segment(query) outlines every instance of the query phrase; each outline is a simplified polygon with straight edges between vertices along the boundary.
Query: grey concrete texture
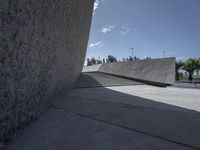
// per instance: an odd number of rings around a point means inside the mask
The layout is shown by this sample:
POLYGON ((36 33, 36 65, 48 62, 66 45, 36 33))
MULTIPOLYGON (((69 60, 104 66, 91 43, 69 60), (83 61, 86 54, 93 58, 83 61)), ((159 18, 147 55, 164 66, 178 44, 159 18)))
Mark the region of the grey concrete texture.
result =
POLYGON ((175 58, 164 58, 160 59, 140 60, 123 62, 109 63, 103 64, 100 66, 98 65, 97 67, 96 65, 83 68, 83 72, 101 72, 115 75, 125 77, 131 78, 144 81, 151 82, 159 83, 164 84, 173 84, 175 80, 175 58), (95 69, 93 70, 92 71, 92 66, 95 69))
MULTIPOLYGON (((142 85, 138 86, 123 86, 123 88, 117 87, 106 87, 115 91, 122 92, 131 95, 140 97, 154 101, 171 105, 176 106, 173 110, 177 110, 177 107, 182 108, 184 109, 180 109, 178 110, 185 111, 190 111, 188 110, 199 111, 200 113, 200 94, 199 89, 180 88, 174 87, 168 86, 170 87, 163 88, 147 85, 142 85)), ((151 106, 151 105, 146 103, 150 108, 151 106)), ((158 106, 154 104, 154 108, 158 106)), ((171 109, 174 107, 169 107, 171 108, 167 108, 167 109, 171 109)), ((160 106, 157 107, 160 108, 160 106)))
POLYGON ((78 77, 81 71, 85 57, 88 40, 94 2, 94 0, 35 0, 31 1, 25 0, 1 0, 0 3, 0 140, 7 140, 23 125, 39 115, 43 110, 49 106, 53 98, 53 96, 66 91, 70 88, 78 77))
POLYGON ((98 99, 98 97, 104 98, 105 101, 110 101, 114 100, 116 102, 120 102, 122 101, 119 97, 119 99, 110 99, 108 94, 102 94, 103 92, 102 90, 99 94, 99 90, 95 91, 96 89, 95 87, 106 87, 106 88, 117 92, 124 93, 130 95, 147 99, 151 102, 149 104, 146 100, 144 104, 142 101, 123 99, 123 104, 124 103, 128 103, 136 104, 141 106, 150 107, 161 109, 175 110, 191 112, 191 110, 194 111, 199 111, 200 113, 200 94, 199 89, 179 88, 171 86, 167 86, 166 88, 161 88, 157 86, 146 85, 146 84, 134 81, 135 80, 126 79, 102 73, 82 73, 74 87, 75 88, 85 88, 85 91, 84 89, 80 89, 79 93, 77 89, 75 90, 77 91, 76 95, 79 96, 89 95, 91 92, 90 98, 93 98, 98 99), (163 103, 168 104, 168 105, 158 105, 163 103), (87 87, 92 89, 87 91, 87 87), (153 101, 160 102, 158 103, 154 103, 153 101), (92 87, 94 87, 94 89, 91 88, 92 87), (170 107, 168 107, 169 104, 170 107))
POLYGON ((200 89, 200 83, 194 83, 196 82, 192 83, 186 83, 188 82, 185 83, 180 81, 176 81, 173 85, 175 87, 179 87, 192 88, 200 89))
MULTIPOLYGON (((45 149, 52 150, 56 149, 63 150, 67 149, 74 150, 131 150, 135 149, 142 150, 147 150, 151 149, 156 150, 195 150, 200 149, 200 112, 175 106, 167 103, 141 97, 127 94, 138 89, 137 93, 144 91, 145 86, 149 87, 149 85, 114 86, 108 88, 106 87, 98 87, 98 84, 97 87, 86 88, 76 88, 71 91, 70 94, 59 97, 57 99, 51 108, 47 111, 36 121, 22 132, 18 137, 3 148, 6 150, 41 150, 45 149), (122 92, 116 91, 121 90, 122 92)), ((100 79, 94 74, 85 74, 86 83, 83 78, 77 82, 84 82, 86 87, 89 87, 86 84, 93 85, 100 82, 95 79, 100 79), (90 82, 87 81, 89 77, 91 77, 90 82)), ((185 89, 190 91, 187 97, 181 95, 187 99, 191 99, 196 91, 195 89, 185 89)), ((168 89, 164 88, 151 86, 157 93, 159 96, 159 90, 168 89)), ((178 88, 173 88, 167 92, 169 96, 172 92, 178 88)), ((111 75, 109 81, 112 85, 116 79, 112 79, 111 75)), ((107 78, 109 77, 106 75, 101 78, 107 78)), ((177 98, 177 103, 182 101, 177 98)), ((188 100, 188 106, 190 103, 188 100)))
POLYGON ((115 76, 102 73, 93 72, 91 73, 81 73, 81 74, 75 85, 72 87, 77 88, 83 88, 100 87, 105 87, 116 86, 133 85, 139 85, 144 84, 136 81, 123 78, 120 78, 115 76), (95 80, 96 82, 93 81, 95 80))
POLYGON ((103 64, 98 64, 96 65, 88 66, 84 66, 82 70, 82 72, 98 72, 100 68, 102 65, 103 64))

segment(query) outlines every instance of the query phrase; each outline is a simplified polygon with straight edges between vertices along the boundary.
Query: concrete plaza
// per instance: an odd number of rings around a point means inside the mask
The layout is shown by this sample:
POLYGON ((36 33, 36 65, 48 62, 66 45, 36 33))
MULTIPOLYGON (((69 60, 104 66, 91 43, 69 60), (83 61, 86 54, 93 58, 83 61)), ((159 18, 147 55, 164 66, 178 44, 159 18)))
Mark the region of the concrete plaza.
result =
POLYGON ((46 149, 51 150, 130 150, 136 149, 143 150, 191 150, 200 149, 200 93, 198 89, 194 89, 170 87, 165 88, 148 85, 131 80, 126 79, 101 73, 83 73, 80 77, 76 84, 69 94, 58 97, 53 105, 35 121, 24 129, 16 138, 6 145, 3 149, 12 150, 42 150, 46 149))

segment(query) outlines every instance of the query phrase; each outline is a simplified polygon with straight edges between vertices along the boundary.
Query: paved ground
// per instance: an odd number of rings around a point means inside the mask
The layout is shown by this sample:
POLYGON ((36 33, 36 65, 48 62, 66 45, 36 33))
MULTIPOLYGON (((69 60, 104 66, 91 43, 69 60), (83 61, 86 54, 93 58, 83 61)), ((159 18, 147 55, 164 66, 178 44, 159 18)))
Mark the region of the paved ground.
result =
POLYGON ((120 78, 115 76, 102 73, 98 73, 92 72, 90 73, 85 73, 81 74, 77 82, 74 86, 74 88, 80 88, 103 87, 119 86, 130 85, 140 85, 144 84, 136 81, 135 81, 123 78, 120 78))
POLYGON ((200 81, 188 82, 190 81, 176 81, 173 86, 176 87, 180 87, 191 88, 195 88, 200 89, 200 81))
POLYGON ((131 150, 135 149, 140 150, 191 150, 200 149, 200 92, 196 89, 181 89, 173 87, 163 88, 146 85, 136 82, 104 74, 83 74, 69 95, 64 96, 57 98, 54 105, 37 120, 24 130, 23 134, 8 144, 5 149, 10 150, 42 150, 46 149, 51 150, 126 150, 131 150))

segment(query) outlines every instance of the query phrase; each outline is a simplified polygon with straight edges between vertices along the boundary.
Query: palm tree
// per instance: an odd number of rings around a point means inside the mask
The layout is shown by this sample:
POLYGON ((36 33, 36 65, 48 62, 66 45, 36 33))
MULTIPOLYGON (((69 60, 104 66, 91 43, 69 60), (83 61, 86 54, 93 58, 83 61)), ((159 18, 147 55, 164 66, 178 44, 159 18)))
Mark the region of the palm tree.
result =
POLYGON ((117 62, 117 61, 116 57, 112 56, 113 55, 108 55, 107 60, 106 59, 107 63, 117 62))
POLYGON ((189 73, 189 75, 188 80, 191 81, 193 80, 193 76, 192 76, 196 68, 196 60, 192 58, 189 58, 184 64, 184 65, 183 69, 189 73))
POLYGON ((176 71, 175 69, 176 73, 176 80, 179 80, 179 74, 178 70, 182 68, 184 65, 185 64, 181 61, 177 61, 179 62, 176 61, 176 68, 175 66, 176 71))
POLYGON ((197 79, 199 77, 200 65, 200 58, 199 58, 197 59, 196 60, 196 67, 197 79))
POLYGON ((93 56, 91 59, 91 64, 94 65, 98 62, 96 60, 93 56))
POLYGON ((105 58, 103 58, 102 63, 106 63, 105 58))
POLYGON ((87 66, 91 66, 92 64, 90 58, 87 58, 87 66))
POLYGON ((130 55, 129 57, 129 61, 133 61, 133 59, 130 55))

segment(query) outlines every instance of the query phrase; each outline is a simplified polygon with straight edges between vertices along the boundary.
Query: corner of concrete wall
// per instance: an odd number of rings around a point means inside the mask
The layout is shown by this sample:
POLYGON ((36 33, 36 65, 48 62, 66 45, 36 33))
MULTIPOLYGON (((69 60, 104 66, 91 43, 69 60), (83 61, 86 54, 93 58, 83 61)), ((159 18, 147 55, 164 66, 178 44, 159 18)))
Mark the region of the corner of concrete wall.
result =
POLYGON ((14 0, 10 1, 6 0, 1 0, 0 3, 0 140, 9 140, 14 133, 22 126, 34 118, 35 118, 46 108, 50 105, 52 96, 54 96, 65 91, 70 88, 80 74, 83 64, 87 46, 93 10, 94 0, 35 0, 31 1, 25 0, 14 0))

